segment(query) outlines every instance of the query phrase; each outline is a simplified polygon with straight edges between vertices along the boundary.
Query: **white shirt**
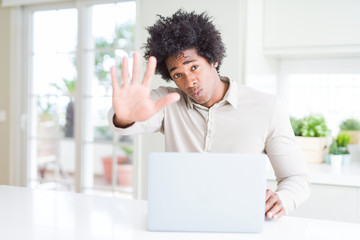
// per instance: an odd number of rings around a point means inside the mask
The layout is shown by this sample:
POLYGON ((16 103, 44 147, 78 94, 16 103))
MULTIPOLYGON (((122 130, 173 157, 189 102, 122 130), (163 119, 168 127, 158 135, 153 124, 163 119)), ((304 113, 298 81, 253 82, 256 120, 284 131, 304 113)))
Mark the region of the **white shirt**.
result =
POLYGON ((150 119, 144 122, 137 122, 127 128, 118 128, 114 126, 113 121, 114 112, 111 108, 108 116, 111 127, 120 134, 128 135, 161 131, 165 136, 165 150, 173 152, 227 152, 250 153, 267 153, 274 170, 278 184, 277 192, 287 213, 308 198, 310 191, 310 184, 306 168, 306 161, 302 152, 295 139, 288 115, 276 96, 263 93, 232 81, 228 80, 230 84, 229 88, 223 99, 209 108, 203 106, 196 103, 178 88, 161 87, 151 92, 152 98, 156 100, 171 92, 178 92, 181 97, 179 101, 167 106, 150 119))

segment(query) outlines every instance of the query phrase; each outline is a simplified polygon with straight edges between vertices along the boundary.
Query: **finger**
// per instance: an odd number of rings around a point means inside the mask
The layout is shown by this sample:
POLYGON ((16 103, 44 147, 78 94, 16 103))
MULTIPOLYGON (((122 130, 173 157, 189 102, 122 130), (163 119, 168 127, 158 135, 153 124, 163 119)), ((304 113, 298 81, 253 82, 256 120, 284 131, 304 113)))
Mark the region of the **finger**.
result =
POLYGON ((117 71, 115 66, 112 66, 110 69, 110 71, 112 82, 113 91, 114 93, 118 91, 119 91, 120 87, 119 81, 117 75, 117 71))
POLYGON ((123 85, 127 85, 129 82, 129 78, 128 65, 128 61, 127 57, 123 57, 123 60, 121 68, 121 76, 123 83, 123 85))
POLYGON ((151 80, 153 77, 155 73, 156 66, 156 62, 157 62, 155 57, 152 56, 148 58, 147 68, 144 76, 143 83, 146 86, 150 86, 151 80))
POLYGON ((275 218, 276 215, 277 219, 280 215, 281 216, 283 210, 284 212, 284 209, 281 203, 280 202, 276 202, 276 204, 274 204, 270 210, 266 213, 266 216, 269 218, 275 218))
POLYGON ((180 95, 177 93, 171 93, 158 100, 155 104, 155 111, 157 112, 159 111, 166 106, 179 100, 180 99, 180 95))
POLYGON ((269 199, 273 192, 269 189, 266 189, 266 201, 269 199))
POLYGON ((284 208, 280 208, 282 209, 276 213, 273 218, 276 219, 277 219, 285 215, 285 209, 284 208))
POLYGON ((133 68, 132 81, 133 85, 134 83, 138 83, 139 82, 140 70, 140 57, 138 52, 134 52, 133 57, 133 68))
POLYGON ((276 194, 273 193, 266 202, 266 206, 265 208, 266 212, 273 207, 274 204, 278 201, 280 200, 278 199, 276 194))

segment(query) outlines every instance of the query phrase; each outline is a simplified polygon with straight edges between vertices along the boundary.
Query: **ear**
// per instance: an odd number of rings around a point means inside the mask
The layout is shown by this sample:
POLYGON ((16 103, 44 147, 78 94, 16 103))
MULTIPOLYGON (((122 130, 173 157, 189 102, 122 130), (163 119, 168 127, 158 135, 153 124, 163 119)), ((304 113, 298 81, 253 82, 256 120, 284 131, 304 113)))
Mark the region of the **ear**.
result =
POLYGON ((216 68, 218 67, 218 62, 216 62, 214 63, 211 64, 215 67, 213 68, 216 68))

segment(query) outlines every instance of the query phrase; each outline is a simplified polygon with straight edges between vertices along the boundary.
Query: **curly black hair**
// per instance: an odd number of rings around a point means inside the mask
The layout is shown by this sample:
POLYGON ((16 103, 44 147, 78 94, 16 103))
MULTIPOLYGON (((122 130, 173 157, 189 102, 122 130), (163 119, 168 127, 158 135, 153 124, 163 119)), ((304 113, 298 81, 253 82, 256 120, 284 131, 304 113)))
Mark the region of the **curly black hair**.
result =
POLYGON ((157 61, 156 73, 161 75, 166 81, 170 81, 171 77, 167 68, 165 61, 169 56, 176 56, 186 50, 192 48, 196 49, 198 55, 205 58, 210 63, 218 63, 216 68, 218 72, 222 61, 225 56, 225 47, 222 41, 220 32, 216 28, 211 19, 206 13, 197 14, 193 12, 188 13, 180 9, 170 17, 164 17, 160 15, 157 15, 159 19, 157 21, 154 25, 147 28, 150 35, 144 47, 145 49, 145 54, 144 56, 146 60, 151 56, 156 57, 157 61))

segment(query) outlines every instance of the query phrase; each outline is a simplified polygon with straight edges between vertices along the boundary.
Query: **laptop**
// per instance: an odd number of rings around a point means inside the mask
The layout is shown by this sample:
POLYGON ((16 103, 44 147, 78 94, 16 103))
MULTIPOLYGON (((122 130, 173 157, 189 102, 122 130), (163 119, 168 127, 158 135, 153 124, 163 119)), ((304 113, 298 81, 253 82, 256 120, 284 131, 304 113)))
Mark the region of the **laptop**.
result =
POLYGON ((149 154, 148 171, 148 213, 147 226, 149 231, 171 231, 204 232, 255 233, 261 232, 265 216, 266 168, 267 155, 262 154, 218 153, 191 153, 155 152, 149 154))

